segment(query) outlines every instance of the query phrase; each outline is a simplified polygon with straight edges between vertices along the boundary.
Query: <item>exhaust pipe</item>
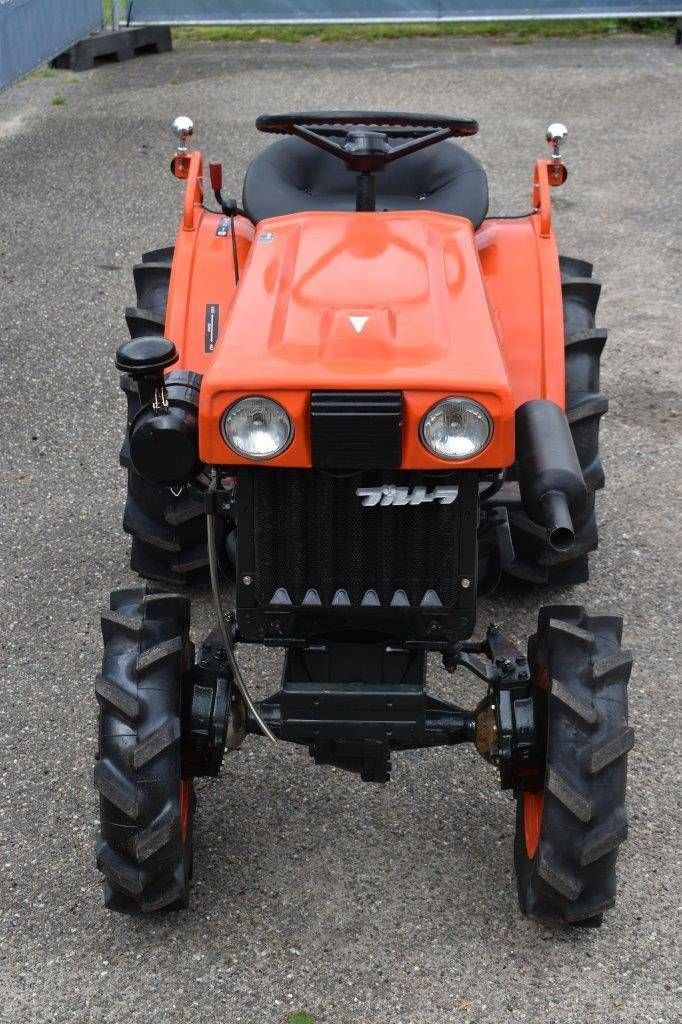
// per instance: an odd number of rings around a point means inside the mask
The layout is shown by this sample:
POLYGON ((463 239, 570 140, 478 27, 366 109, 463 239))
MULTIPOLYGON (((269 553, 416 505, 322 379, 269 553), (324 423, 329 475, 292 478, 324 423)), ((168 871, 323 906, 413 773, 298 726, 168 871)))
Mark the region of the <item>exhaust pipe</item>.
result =
POLYGON ((524 510, 531 520, 547 530, 549 544, 557 551, 566 552, 573 546, 575 536, 573 519, 585 510, 587 502, 587 491, 565 412, 555 403, 542 399, 528 401, 516 410, 516 457, 520 495, 524 510))
POLYGON ((561 492, 553 490, 546 493, 542 499, 542 505, 544 517, 544 524, 547 528, 549 544, 556 550, 562 552, 568 551, 573 545, 575 538, 572 519, 566 498, 561 492))

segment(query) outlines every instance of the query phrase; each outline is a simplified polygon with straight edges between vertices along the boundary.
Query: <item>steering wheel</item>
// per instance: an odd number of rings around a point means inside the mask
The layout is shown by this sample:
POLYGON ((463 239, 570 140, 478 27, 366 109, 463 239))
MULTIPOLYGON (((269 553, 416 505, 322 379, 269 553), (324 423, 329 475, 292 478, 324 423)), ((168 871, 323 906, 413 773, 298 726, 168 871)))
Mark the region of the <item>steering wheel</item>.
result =
POLYGON ((342 160, 350 170, 362 175, 370 175, 384 169, 388 163, 452 137, 472 136, 478 132, 478 123, 472 119, 429 115, 382 112, 332 112, 308 112, 259 116, 256 121, 256 128, 262 132, 295 136, 342 160))

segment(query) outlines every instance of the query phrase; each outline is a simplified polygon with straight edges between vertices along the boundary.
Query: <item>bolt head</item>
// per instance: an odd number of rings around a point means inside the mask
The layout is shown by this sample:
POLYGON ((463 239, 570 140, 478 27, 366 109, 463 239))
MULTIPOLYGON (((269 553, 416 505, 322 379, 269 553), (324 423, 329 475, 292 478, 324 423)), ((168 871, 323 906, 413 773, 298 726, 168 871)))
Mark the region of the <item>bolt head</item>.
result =
POLYGON ((464 589, 468 589, 471 585, 471 581, 468 577, 463 577, 460 582, 460 586, 464 589))
POLYGON ((242 583, 246 586, 250 586, 252 583, 252 577, 248 575, 244 575, 242 578, 242 583))

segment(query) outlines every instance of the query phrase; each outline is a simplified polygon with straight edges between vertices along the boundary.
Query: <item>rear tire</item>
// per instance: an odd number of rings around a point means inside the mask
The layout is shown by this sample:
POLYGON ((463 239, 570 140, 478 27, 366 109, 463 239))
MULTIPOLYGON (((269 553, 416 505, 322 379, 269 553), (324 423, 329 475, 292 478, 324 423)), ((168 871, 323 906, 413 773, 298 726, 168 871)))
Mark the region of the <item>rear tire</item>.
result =
POLYGON ((559 606, 540 610, 537 634, 529 639, 529 660, 533 681, 547 697, 547 750, 543 789, 538 792, 517 792, 515 859, 519 902, 523 913, 543 923, 599 926, 603 913, 614 905, 616 890, 615 864, 619 848, 628 834, 625 798, 628 751, 633 747, 634 733, 628 725, 627 688, 632 662, 631 654, 620 647, 622 619, 611 616, 588 616, 581 607, 559 606))
MULTIPOLYGON (((206 529, 203 504, 189 495, 185 489, 176 492, 150 483, 138 474, 130 463, 127 433, 120 455, 120 463, 128 470, 128 490, 122 528, 132 537, 131 568, 141 576, 172 586, 203 585, 209 581, 206 529)), ((174 249, 170 247, 145 253, 133 272, 137 296, 137 306, 126 309, 126 319, 131 337, 164 335, 167 300, 174 249)), ((125 373, 119 382, 128 402, 128 426, 140 407, 137 385, 125 373)))
POLYGON ((95 785, 100 794, 100 834, 97 846, 97 864, 104 876, 104 906, 130 915, 186 908, 192 863, 192 836, 194 797, 192 782, 181 777, 181 704, 182 676, 194 659, 189 637, 189 601, 180 595, 133 589, 113 592, 110 610, 102 615, 102 632, 105 643, 102 672, 95 685, 99 705, 99 744, 94 776, 95 785))
POLYGON ((559 256, 563 303, 565 360, 565 409, 588 492, 588 502, 584 513, 574 521, 575 543, 567 552, 557 552, 548 544, 546 530, 532 522, 521 508, 510 514, 510 524, 516 559, 509 571, 511 575, 529 582, 558 587, 587 581, 589 575, 588 554, 599 546, 595 509, 595 494, 604 484, 604 474, 599 452, 599 432, 601 418, 608 409, 608 400, 600 390, 600 359, 607 336, 606 330, 595 328, 595 316, 601 289, 601 283, 592 276, 592 265, 586 261, 559 256))

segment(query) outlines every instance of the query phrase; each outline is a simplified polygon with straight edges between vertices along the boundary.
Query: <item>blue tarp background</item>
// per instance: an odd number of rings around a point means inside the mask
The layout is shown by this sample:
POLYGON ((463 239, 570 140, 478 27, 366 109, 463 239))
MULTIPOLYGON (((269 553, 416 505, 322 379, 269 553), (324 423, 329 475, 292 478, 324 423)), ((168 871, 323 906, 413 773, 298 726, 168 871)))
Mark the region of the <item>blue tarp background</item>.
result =
POLYGON ((101 28, 103 24, 103 10, 101 0, 0 0, 0 89, 7 86, 93 31, 101 28))
MULTIPOLYGON (((626 15, 681 15, 682 7, 671 2, 666 7, 665 0, 587 0, 581 3, 564 0, 541 0, 532 4, 517 0, 480 0, 479 4, 465 0, 133 0, 133 23, 181 24, 192 23, 341 22, 491 19, 626 15)), ((103 25, 102 0, 0 0, 0 90, 103 25)))
POLYGON ((583 3, 567 0, 540 0, 530 3, 519 0, 480 0, 479 4, 464 0, 349 0, 134 0, 132 17, 135 23, 148 22, 177 24, 195 22, 216 23, 349 21, 471 20, 487 18, 501 19, 519 17, 527 18, 625 15, 630 14, 653 15, 674 15, 682 13, 682 7, 666 0, 587 0, 583 3))

